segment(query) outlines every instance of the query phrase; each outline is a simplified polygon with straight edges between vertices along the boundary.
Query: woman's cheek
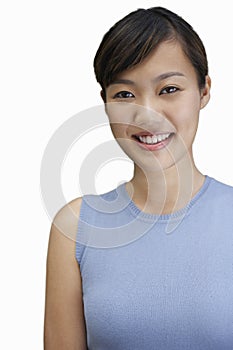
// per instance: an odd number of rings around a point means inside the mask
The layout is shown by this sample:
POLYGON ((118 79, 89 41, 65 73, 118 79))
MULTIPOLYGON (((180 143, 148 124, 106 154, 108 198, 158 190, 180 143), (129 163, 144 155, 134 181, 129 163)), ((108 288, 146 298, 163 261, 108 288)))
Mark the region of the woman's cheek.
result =
POLYGON ((119 122, 119 123, 115 121, 116 122, 110 123, 110 126, 113 134, 115 138, 120 138, 125 137, 126 132, 126 128, 125 124, 123 124, 119 122))

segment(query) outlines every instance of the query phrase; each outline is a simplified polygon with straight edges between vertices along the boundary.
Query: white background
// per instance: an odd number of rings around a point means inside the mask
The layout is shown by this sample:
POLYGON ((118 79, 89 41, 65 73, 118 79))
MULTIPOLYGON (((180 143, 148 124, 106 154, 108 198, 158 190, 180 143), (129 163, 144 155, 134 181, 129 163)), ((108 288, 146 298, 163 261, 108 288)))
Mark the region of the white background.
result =
MULTIPOLYGON (((66 120, 82 110, 100 104, 99 87, 95 81, 92 63, 94 55, 102 37, 112 24, 129 12, 141 7, 164 6, 178 13, 191 23, 202 39, 207 51, 212 82, 212 100, 201 114, 199 130, 195 143, 195 156, 197 165, 202 172, 233 186, 232 142, 232 66, 233 58, 230 2, 195 1, 189 2, 184 0, 150 1, 87 1, 80 2, 69 0, 63 1, 53 0, 27 1, 3 1, 0 8, 1 60, 0 86, 1 90, 1 147, 2 159, 1 176, 2 229, 1 260, 1 311, 2 325, 0 349, 43 349, 43 324, 46 256, 50 225, 50 219, 45 212, 40 193, 40 165, 44 150, 54 131, 66 120)), ((68 156, 63 169, 63 179, 64 191, 67 201, 79 196, 77 188, 77 176, 80 164, 70 161, 68 156)), ((125 162, 127 166, 123 171, 123 163, 118 163, 121 171, 117 171, 118 165, 114 163, 112 174, 108 169, 99 173, 96 181, 100 191, 105 185, 104 175, 108 173, 113 177, 107 182, 110 187, 130 174, 130 163, 125 162)), ((84 152, 78 147, 78 152, 84 152)))

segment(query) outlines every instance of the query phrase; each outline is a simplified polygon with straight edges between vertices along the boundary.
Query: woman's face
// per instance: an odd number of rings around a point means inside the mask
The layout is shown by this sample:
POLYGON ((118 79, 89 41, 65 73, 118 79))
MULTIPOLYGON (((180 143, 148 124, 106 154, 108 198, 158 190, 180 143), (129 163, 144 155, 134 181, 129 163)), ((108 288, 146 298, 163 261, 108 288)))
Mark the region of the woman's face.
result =
POLYGON ((200 109, 206 105, 209 99, 210 79, 206 77, 206 87, 200 92, 196 73, 191 63, 184 53, 179 43, 173 42, 162 42, 157 49, 140 64, 120 74, 112 84, 106 88, 106 109, 113 134, 125 152, 133 161, 145 170, 165 169, 170 168, 187 154, 192 155, 192 146, 197 129, 200 109))

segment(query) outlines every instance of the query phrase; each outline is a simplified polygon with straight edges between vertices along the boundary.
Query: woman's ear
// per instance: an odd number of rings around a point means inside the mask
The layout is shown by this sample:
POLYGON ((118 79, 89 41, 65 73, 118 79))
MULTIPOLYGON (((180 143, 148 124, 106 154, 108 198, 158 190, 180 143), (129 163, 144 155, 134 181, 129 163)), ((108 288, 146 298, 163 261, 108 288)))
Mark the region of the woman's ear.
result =
POLYGON ((206 76, 206 81, 205 86, 201 91, 201 109, 205 107, 209 101, 210 99, 210 93, 211 83, 211 79, 207 74, 206 76))
POLYGON ((104 90, 101 90, 100 93, 102 99, 105 104, 106 102, 106 94, 104 90))
POLYGON ((104 90, 101 90, 100 93, 102 99, 104 103, 104 106, 105 112, 107 115, 108 117, 108 113, 106 99, 106 94, 104 90))

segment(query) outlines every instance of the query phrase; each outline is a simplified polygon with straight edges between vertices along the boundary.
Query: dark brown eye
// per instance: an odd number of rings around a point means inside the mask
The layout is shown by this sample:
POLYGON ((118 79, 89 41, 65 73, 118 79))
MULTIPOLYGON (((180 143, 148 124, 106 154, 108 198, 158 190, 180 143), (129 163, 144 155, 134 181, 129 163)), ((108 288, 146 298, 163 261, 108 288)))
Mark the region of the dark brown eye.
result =
POLYGON ((114 95, 114 98, 118 98, 123 99, 133 98, 134 96, 131 92, 127 91, 121 91, 114 95))
POLYGON ((179 89, 177 87, 173 86, 169 86, 161 90, 160 95, 165 94, 171 94, 177 92, 179 89))

